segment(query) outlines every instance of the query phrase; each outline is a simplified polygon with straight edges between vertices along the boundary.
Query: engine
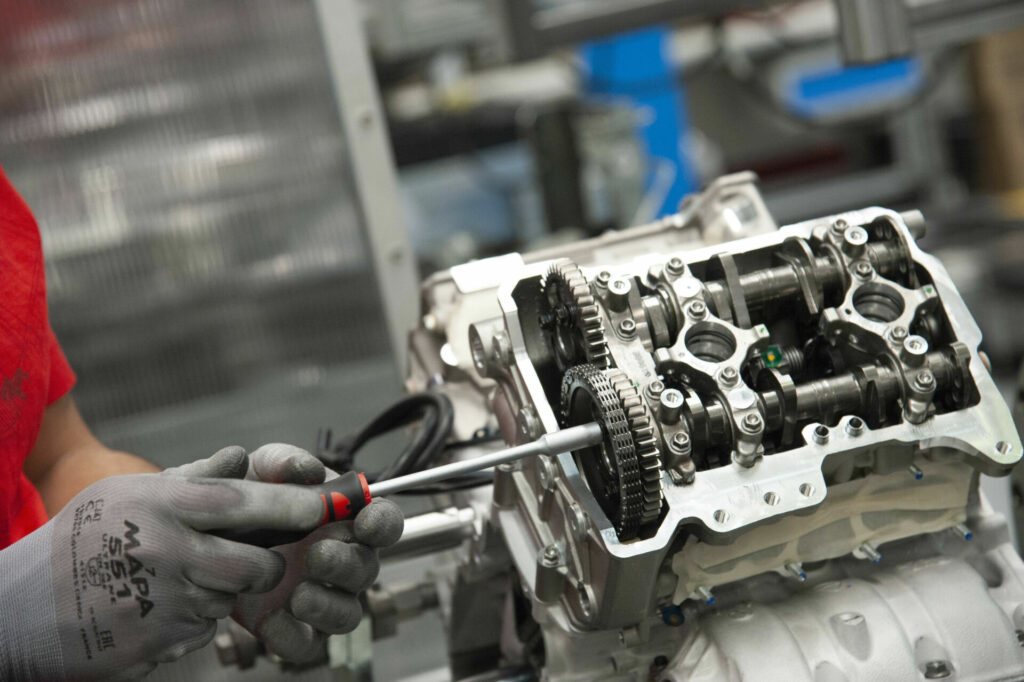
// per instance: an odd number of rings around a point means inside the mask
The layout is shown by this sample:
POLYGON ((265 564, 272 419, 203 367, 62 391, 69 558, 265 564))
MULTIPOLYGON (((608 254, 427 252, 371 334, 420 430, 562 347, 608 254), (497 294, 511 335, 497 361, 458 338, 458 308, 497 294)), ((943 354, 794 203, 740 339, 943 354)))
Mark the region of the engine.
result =
POLYGON ((481 519, 446 591, 452 665, 457 677, 474 673, 495 653, 550 680, 875 680, 1024 678, 1024 569, 1003 522, 979 493, 979 473, 1004 476, 1023 454, 1013 420, 979 354, 980 333, 942 265, 915 244, 925 227, 921 214, 870 208, 777 228, 748 173, 724 177, 662 221, 533 254, 513 254, 458 266, 429 279, 422 288, 423 324, 410 335, 409 389, 443 391, 455 405, 454 439, 498 431, 507 443, 524 442, 565 427, 597 421, 605 434, 601 446, 498 467, 492 487, 456 496, 481 519))

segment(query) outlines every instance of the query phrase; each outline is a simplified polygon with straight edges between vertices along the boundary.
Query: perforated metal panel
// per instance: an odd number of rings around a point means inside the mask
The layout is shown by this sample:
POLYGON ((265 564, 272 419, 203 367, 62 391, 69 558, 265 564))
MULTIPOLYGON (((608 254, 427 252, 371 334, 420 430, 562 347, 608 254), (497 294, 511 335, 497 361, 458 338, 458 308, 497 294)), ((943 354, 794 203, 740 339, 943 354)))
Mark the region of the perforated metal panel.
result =
POLYGON ((138 449, 159 461, 177 458, 164 443, 184 438, 216 446, 229 426, 244 434, 231 440, 313 439, 310 422, 359 419, 398 389, 377 293, 314 8, 308 1, 248 2, 240 0, 108 0, 96 2, 0 0, 0 163, 35 212, 44 237, 52 324, 80 378, 75 397, 90 423, 116 445, 138 449), (381 390, 353 411, 323 406, 324 394, 296 387, 330 385, 344 392, 348 366, 360 365, 359 382, 365 392, 367 366, 380 375, 381 390), (265 416, 248 420, 240 405, 253 405, 265 416), (274 429, 265 414, 275 410, 274 429), (230 425, 216 416, 230 413, 230 425))

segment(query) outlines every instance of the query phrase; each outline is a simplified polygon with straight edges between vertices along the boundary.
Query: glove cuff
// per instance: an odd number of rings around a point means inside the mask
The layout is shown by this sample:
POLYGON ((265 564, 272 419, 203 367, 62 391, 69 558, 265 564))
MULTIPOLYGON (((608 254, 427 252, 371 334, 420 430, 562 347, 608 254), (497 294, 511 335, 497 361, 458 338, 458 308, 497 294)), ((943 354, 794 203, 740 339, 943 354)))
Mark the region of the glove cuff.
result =
POLYGON ((0 643, 0 679, 21 680, 53 680, 65 678, 63 661, 56 620, 51 563, 51 546, 52 524, 48 523, 14 544, 0 551, 0 643))

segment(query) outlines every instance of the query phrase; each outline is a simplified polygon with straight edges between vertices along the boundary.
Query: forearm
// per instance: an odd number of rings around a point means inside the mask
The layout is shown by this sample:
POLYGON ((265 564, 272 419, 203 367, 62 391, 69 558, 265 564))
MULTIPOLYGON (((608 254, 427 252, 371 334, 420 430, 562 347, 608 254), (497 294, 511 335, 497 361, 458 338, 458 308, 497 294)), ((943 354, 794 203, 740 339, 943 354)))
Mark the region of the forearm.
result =
POLYGON ((158 472, 159 468, 145 460, 130 454, 109 449, 96 440, 71 449, 58 459, 48 471, 35 483, 49 515, 53 516, 82 489, 97 481, 113 475, 158 472))

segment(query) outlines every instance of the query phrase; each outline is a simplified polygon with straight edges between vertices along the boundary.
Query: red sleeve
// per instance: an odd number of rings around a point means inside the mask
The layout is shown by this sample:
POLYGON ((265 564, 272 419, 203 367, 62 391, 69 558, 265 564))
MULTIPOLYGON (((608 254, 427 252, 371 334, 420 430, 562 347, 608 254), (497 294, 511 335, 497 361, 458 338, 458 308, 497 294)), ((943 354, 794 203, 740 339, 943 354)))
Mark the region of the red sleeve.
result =
POLYGON ((46 337, 48 346, 49 364, 49 380, 46 401, 48 407, 69 392, 76 382, 76 377, 60 346, 52 329, 48 328, 46 337))

